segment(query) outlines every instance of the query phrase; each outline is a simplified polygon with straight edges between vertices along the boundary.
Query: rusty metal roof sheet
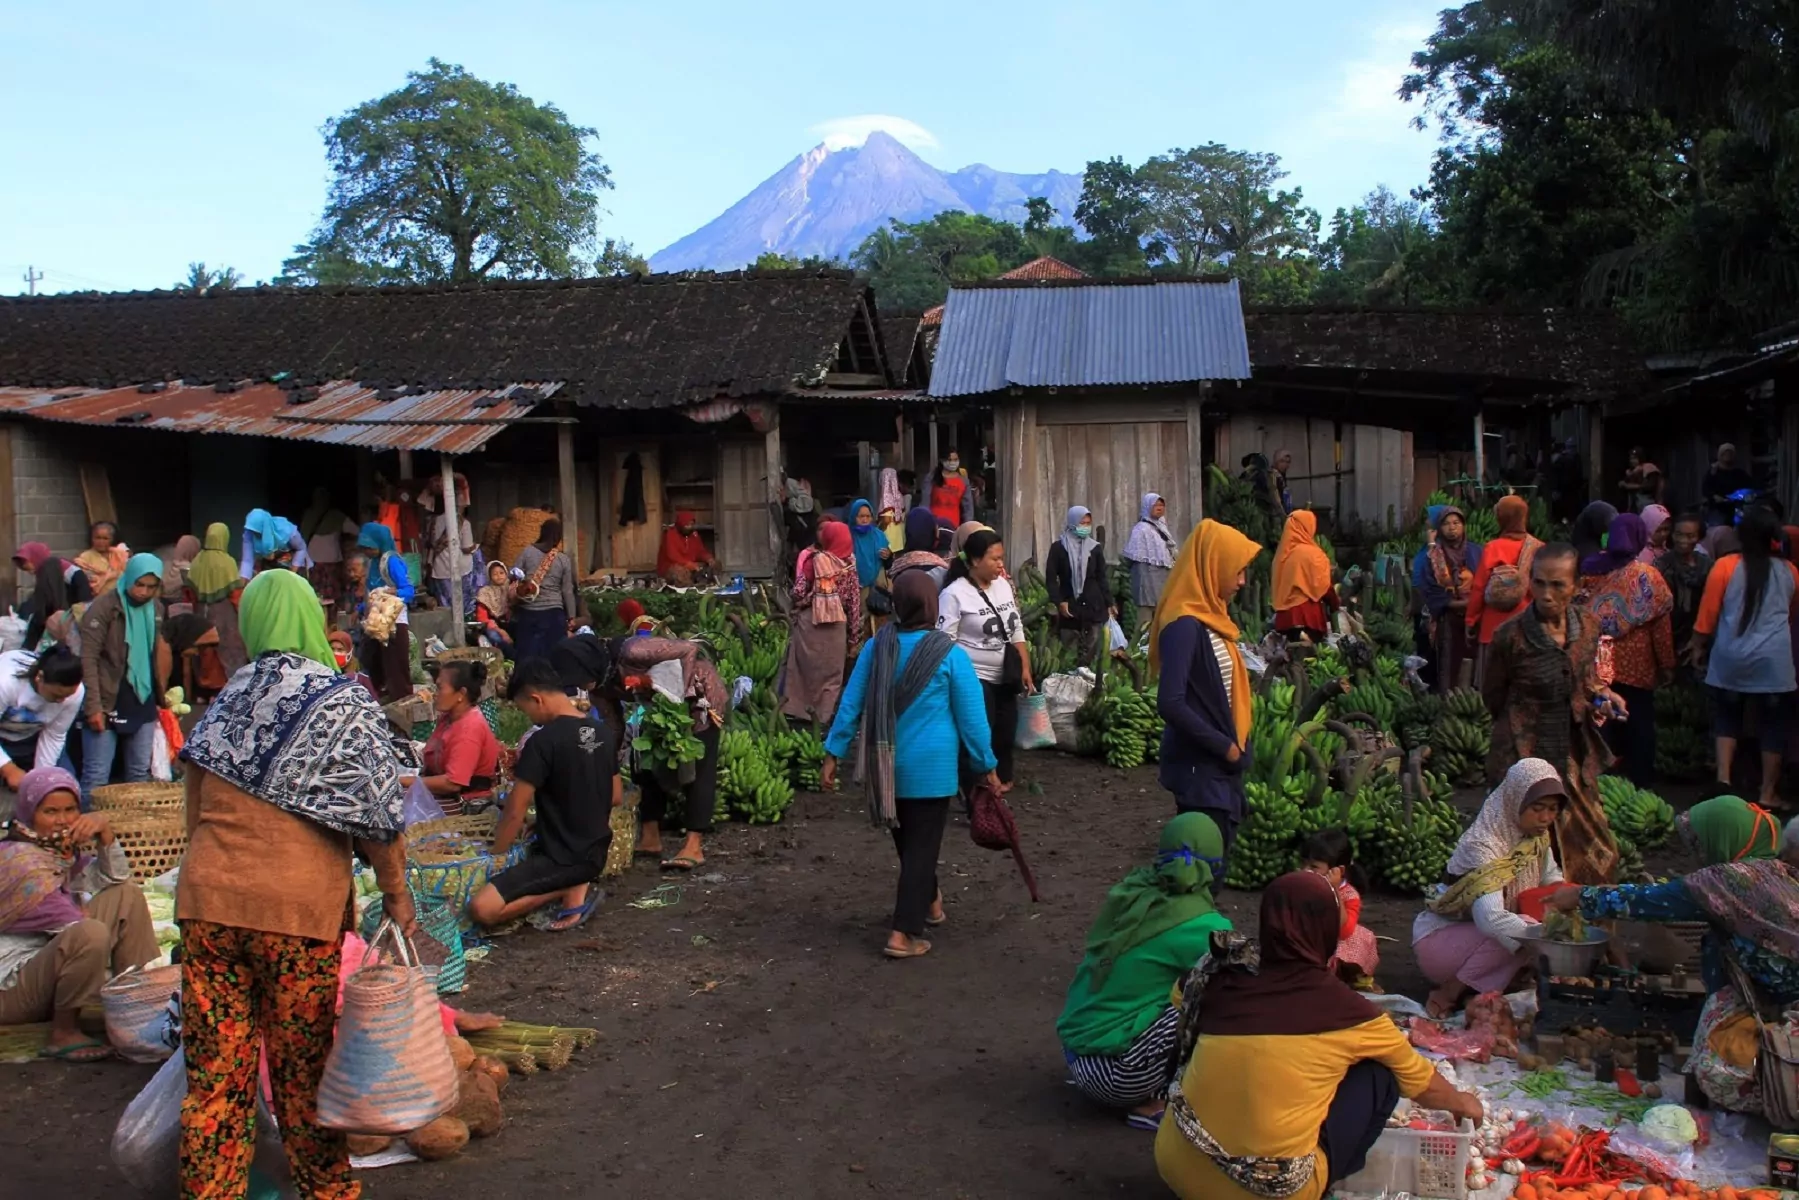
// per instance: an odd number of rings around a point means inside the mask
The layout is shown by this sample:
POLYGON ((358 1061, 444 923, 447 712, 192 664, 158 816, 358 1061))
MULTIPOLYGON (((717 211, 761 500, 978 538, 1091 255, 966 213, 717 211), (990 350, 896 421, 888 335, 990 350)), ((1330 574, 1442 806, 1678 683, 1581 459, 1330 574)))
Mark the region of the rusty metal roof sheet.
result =
POLYGON ((148 394, 139 388, 69 389, 0 388, 0 410, 45 420, 80 424, 158 429, 180 432, 275 437, 378 449, 436 450, 453 454, 471 453, 557 391, 561 384, 516 384, 497 389, 416 391, 401 395, 365 387, 353 381, 334 381, 313 389, 285 389, 272 384, 253 384, 229 392, 174 382, 148 394), (515 389, 533 388, 538 399, 523 404, 511 397, 515 389))

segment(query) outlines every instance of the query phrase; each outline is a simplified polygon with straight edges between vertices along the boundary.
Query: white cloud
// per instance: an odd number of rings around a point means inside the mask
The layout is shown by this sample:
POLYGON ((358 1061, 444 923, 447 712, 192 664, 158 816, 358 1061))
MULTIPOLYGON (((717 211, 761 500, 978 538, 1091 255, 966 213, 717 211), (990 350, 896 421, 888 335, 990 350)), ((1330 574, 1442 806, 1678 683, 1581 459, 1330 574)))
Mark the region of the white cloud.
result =
POLYGON ((1422 46, 1432 26, 1394 25, 1375 30, 1361 56, 1344 64, 1341 81, 1335 96, 1320 115, 1323 124, 1337 131, 1367 133, 1392 133, 1405 128, 1416 113, 1416 105, 1407 105, 1396 96, 1400 81, 1409 70, 1412 53, 1422 46))
POLYGON ((913 150, 933 149, 939 145, 937 138, 928 130, 905 118, 880 113, 832 118, 813 126, 808 132, 821 139, 826 148, 833 151, 862 146, 873 131, 885 132, 913 150))

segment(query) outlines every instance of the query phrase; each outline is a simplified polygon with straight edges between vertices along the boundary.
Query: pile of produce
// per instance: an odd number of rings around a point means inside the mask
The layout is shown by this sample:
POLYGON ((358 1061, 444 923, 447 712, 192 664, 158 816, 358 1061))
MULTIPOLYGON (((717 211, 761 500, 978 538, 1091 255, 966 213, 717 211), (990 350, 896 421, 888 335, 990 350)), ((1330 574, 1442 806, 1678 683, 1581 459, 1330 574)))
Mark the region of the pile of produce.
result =
POLYGON ((1076 715, 1077 725, 1084 730, 1091 728, 1097 736, 1098 751, 1109 766, 1128 770, 1157 760, 1164 723, 1158 714, 1154 691, 1136 686, 1134 673, 1122 664, 1115 664, 1108 669, 1099 686, 1095 687, 1086 704, 1076 715))
POLYGON ((1423 778, 1425 795, 1412 797, 1409 805, 1397 773, 1376 773, 1352 798, 1343 825, 1350 835, 1356 862, 1371 878, 1395 889, 1415 894, 1439 883, 1464 827, 1462 816, 1450 801, 1450 782, 1439 774, 1427 773, 1423 778))
POLYGON ((1622 841, 1626 839, 1638 849, 1656 849, 1664 845, 1673 834, 1675 826, 1675 814, 1673 808, 1655 794, 1635 786, 1622 776, 1606 775, 1599 779, 1599 789, 1603 808, 1614 836, 1622 841))
POLYGON ((718 781, 718 809, 723 818, 743 818, 756 825, 778 822, 793 801, 794 791, 783 765, 776 760, 772 741, 742 728, 728 728, 721 733, 718 781))
POLYGON ((1444 699, 1442 718, 1433 724, 1430 740, 1432 768, 1459 786, 1478 786, 1484 781, 1487 756, 1490 748, 1492 719, 1479 692, 1471 688, 1461 688, 1450 692, 1444 699))
POLYGON ((1661 779, 1690 782, 1709 779, 1714 765, 1711 721, 1705 697, 1697 684, 1683 680, 1655 691, 1656 741, 1656 772, 1661 779))
POLYGON ((1015 596, 1026 632, 1026 640, 1034 677, 1040 681, 1054 674, 1067 673, 1082 665, 1093 667, 1093 663, 1081 663, 1075 646, 1063 644, 1053 625, 1051 607, 1044 577, 1033 560, 1018 569, 1013 579, 1015 596))
POLYGON ((633 749, 646 758, 658 769, 674 772, 703 758, 706 750, 694 732, 694 719, 687 706, 657 691, 644 707, 638 736, 633 743, 633 749))
POLYGON ((1242 890, 1258 890, 1279 876, 1298 868, 1298 849, 1306 797, 1304 781, 1290 776, 1280 784, 1258 779, 1249 780, 1245 786, 1245 816, 1231 849, 1225 885, 1242 890))

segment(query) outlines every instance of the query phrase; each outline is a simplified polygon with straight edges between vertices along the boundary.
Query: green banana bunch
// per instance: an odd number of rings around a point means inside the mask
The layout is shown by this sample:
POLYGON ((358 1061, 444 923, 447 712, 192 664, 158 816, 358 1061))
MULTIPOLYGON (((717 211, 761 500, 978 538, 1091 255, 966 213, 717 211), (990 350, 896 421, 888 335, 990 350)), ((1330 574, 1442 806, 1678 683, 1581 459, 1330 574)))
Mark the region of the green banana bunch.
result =
POLYGON ((1246 784, 1246 815, 1232 846, 1226 880, 1227 886, 1243 890, 1256 890, 1298 866, 1296 843, 1302 822, 1302 802, 1305 792, 1303 783, 1297 779, 1290 779, 1279 785, 1253 779, 1246 784))
POLYGON ((1657 743, 1656 748, 1656 768, 1658 775, 1665 779, 1681 781, 1695 781, 1709 778, 1712 772, 1714 745, 1706 702, 1699 688, 1692 683, 1681 681, 1657 690, 1655 694, 1657 743))
POLYGON ((767 824, 779 821, 795 796, 784 770, 775 760, 769 740, 742 728, 727 729, 720 737, 719 798, 732 816, 739 816, 753 823, 767 824))
POLYGON ((1485 779, 1485 765, 1491 741, 1492 719, 1479 692, 1471 688, 1452 690, 1444 699, 1444 716, 1433 725, 1429 740, 1432 767, 1462 786, 1477 786, 1485 779))
POLYGON ((1665 844, 1675 831, 1675 813, 1671 806, 1653 793, 1636 787, 1623 777, 1607 775, 1599 779, 1599 790, 1604 811, 1613 833, 1621 842, 1627 839, 1640 849, 1656 849, 1665 844))
POLYGON ((1381 730, 1393 730, 1396 724, 1397 704, 1395 698, 1377 684, 1363 683, 1354 687, 1346 694, 1335 699, 1331 706, 1340 714, 1363 713, 1373 717, 1381 730))
POLYGON ((1137 690, 1128 672, 1116 669, 1109 671, 1096 692, 1097 699, 1090 697, 1091 709, 1090 723, 1098 730, 1100 749, 1108 765, 1121 769, 1135 768, 1158 756, 1163 725, 1152 694, 1137 690))

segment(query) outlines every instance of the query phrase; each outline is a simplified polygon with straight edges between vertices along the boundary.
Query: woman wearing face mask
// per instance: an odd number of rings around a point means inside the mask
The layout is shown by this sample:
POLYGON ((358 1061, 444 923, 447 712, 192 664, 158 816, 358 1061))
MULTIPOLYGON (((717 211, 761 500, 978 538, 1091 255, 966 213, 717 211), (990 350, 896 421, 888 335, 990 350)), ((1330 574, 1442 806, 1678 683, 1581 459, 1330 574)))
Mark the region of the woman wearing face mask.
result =
POLYGON ((1629 720, 1628 705, 1599 681, 1598 669, 1599 621, 1572 602, 1577 589, 1577 554, 1571 545, 1554 543, 1537 552, 1532 563, 1531 604, 1495 634, 1482 678, 1482 696, 1495 721, 1487 767, 1489 780, 1496 785, 1519 759, 1543 759, 1564 777, 1566 803, 1558 834, 1562 866, 1574 883, 1595 884, 1610 883, 1619 855, 1598 795, 1598 777, 1613 761, 1600 734, 1598 718, 1629 720))
POLYGON ((951 448, 930 479, 929 506, 933 515, 941 522, 947 522, 951 529, 972 517, 972 501, 967 478, 962 472, 958 452, 951 448))
POLYGON ((37 655, 19 650, 0 655, 0 781, 16 792, 26 773, 37 767, 67 766, 66 741, 83 704, 82 670, 79 658, 67 648, 58 646, 37 655))
POLYGON ((1045 575, 1050 603, 1055 606, 1054 622, 1063 642, 1076 645, 1083 663, 1093 662, 1104 623, 1117 612, 1112 600, 1103 551, 1093 540, 1094 526, 1090 510, 1077 505, 1067 510, 1064 532, 1046 556, 1045 575))
POLYGON ((125 757, 125 783, 149 780, 159 701, 164 692, 173 659, 168 646, 159 633, 164 615, 159 599, 165 567, 156 556, 142 552, 131 557, 113 587, 90 604, 80 623, 84 690, 83 798, 90 803, 93 790, 110 782, 115 757, 122 745, 125 757))

